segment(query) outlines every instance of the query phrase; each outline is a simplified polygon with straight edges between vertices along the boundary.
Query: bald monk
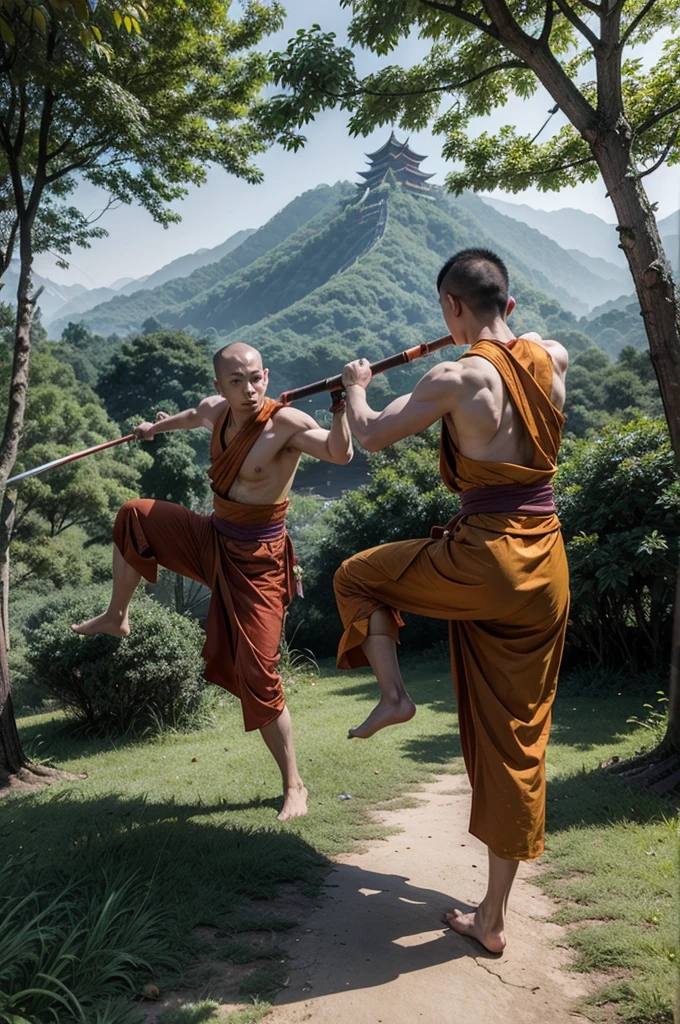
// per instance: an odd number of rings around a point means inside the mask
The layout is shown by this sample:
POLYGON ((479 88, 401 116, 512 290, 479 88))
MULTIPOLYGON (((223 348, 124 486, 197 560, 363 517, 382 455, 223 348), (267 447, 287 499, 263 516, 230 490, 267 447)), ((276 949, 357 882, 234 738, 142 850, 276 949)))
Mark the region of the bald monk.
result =
POLYGON ((411 720, 417 709, 404 687, 396 655, 400 610, 450 621, 451 656, 463 754, 472 789, 471 832, 488 847, 489 875, 486 895, 474 913, 446 915, 453 930, 477 939, 492 953, 505 948, 505 910, 519 861, 537 857, 543 851, 545 806, 545 751, 567 620, 569 600, 567 564, 551 486, 561 437, 568 352, 559 344, 533 334, 517 339, 505 321, 508 310, 508 273, 502 261, 489 250, 470 249, 456 254, 441 270, 437 284, 444 319, 455 345, 471 347, 455 362, 440 362, 421 379, 412 393, 396 399, 380 413, 371 409, 365 393, 372 375, 364 359, 347 364, 343 375, 352 434, 370 451, 377 451, 442 419, 441 475, 448 488, 461 494, 461 514, 428 539, 386 544, 358 554, 341 565, 335 577, 335 591, 344 629, 338 655, 338 668, 371 665, 381 690, 381 700, 362 725, 349 731, 349 737, 368 738, 384 727, 411 720))
POLYGON ((246 731, 258 729, 282 773, 284 800, 280 821, 307 813, 307 793, 297 769, 291 721, 277 668, 284 612, 296 589, 294 552, 285 525, 288 497, 302 453, 336 464, 347 464, 353 456, 352 442, 342 400, 334 399, 331 430, 322 429, 308 414, 265 397, 268 380, 259 352, 246 344, 236 343, 221 349, 214 357, 216 395, 203 399, 198 406, 152 424, 144 421, 134 431, 141 440, 149 440, 159 432, 204 427, 212 431, 209 475, 214 495, 214 515, 200 515, 169 502, 141 499, 128 502, 120 508, 114 528, 113 589, 110 605, 104 614, 72 628, 85 635, 101 632, 120 637, 129 634, 128 608, 141 577, 156 583, 158 564, 207 585, 212 590, 203 651, 206 678, 240 698, 246 731))

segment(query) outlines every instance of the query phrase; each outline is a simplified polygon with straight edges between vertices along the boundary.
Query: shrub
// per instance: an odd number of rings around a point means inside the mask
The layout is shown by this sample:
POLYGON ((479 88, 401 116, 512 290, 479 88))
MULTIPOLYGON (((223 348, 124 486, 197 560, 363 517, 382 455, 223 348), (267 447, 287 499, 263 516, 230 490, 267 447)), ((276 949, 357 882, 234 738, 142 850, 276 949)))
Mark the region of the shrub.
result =
POLYGON ((662 665, 668 661, 673 600, 680 533, 680 483, 665 422, 640 418, 626 425, 610 425, 594 437, 566 444, 556 483, 556 498, 570 566, 572 601, 568 639, 572 660, 601 667, 639 669, 662 665))
POLYGON ((121 732, 149 724, 182 728, 191 725, 202 706, 206 688, 201 678, 203 634, 196 623, 169 610, 147 597, 139 597, 133 603, 130 615, 131 635, 120 640, 102 634, 84 638, 70 630, 71 623, 93 616, 92 600, 86 597, 75 601, 58 603, 44 610, 29 623, 27 660, 31 681, 46 688, 62 707, 73 712, 96 731, 121 732))

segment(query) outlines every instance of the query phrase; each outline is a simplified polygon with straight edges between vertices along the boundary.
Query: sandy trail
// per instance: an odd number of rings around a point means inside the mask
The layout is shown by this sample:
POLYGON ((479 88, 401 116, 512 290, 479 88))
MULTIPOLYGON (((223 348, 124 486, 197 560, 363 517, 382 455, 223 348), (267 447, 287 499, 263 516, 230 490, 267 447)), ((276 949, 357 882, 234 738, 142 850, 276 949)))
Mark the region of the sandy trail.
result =
POLYGON ((572 1024, 581 1018, 572 1007, 589 989, 588 979, 565 970, 570 960, 566 950, 554 947, 565 931, 548 921, 556 906, 527 880, 541 868, 522 864, 512 893, 508 918, 508 948, 500 957, 487 954, 472 940, 457 935, 440 923, 442 913, 455 907, 467 909, 482 896, 486 870, 485 848, 467 833, 469 788, 463 776, 442 776, 417 795, 424 803, 413 809, 385 812, 379 818, 404 830, 390 839, 372 842, 365 852, 339 858, 327 881, 324 900, 290 944, 291 962, 290 985, 279 994, 267 1024, 412 1024, 435 1020, 447 1024, 572 1024))

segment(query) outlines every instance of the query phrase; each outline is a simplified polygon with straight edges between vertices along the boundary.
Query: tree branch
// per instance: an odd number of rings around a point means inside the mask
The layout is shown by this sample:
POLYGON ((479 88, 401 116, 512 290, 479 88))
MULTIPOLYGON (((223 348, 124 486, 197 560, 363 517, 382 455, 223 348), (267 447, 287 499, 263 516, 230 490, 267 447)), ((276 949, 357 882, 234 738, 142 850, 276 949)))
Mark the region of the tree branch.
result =
POLYGON ((518 69, 530 70, 525 61, 514 59, 498 63, 488 68, 483 69, 469 78, 458 82, 453 82, 435 86, 409 90, 382 91, 369 89, 363 86, 349 93, 339 94, 324 90, 324 94, 334 99, 349 99, 359 96, 367 96, 385 98, 427 95, 438 92, 447 92, 463 88, 489 75, 503 70, 518 69))
POLYGON ((575 12, 565 0, 555 0, 559 9, 575 28, 588 40, 594 51, 599 48, 600 40, 595 34, 575 12))
POLYGON ((675 129, 660 158, 649 168, 643 171, 637 176, 639 180, 651 174, 659 168, 664 163, 677 140, 680 133, 680 129, 675 129))
POLYGON ((504 0, 482 0, 485 11, 493 23, 504 46, 517 56, 525 61, 580 134, 593 127, 597 119, 596 111, 564 69, 551 50, 548 42, 540 37, 531 36, 522 29, 513 16, 504 0))
POLYGON ((543 45, 548 45, 554 21, 554 8, 552 0, 546 0, 546 7, 543 26, 539 38, 540 43, 543 45))
POLYGON ((679 101, 657 114, 651 115, 643 122, 638 126, 633 129, 634 135, 639 136, 655 126, 666 117, 680 110, 680 101, 679 101))
POLYGON ((622 49, 627 43, 631 35, 633 34, 640 23, 656 4, 659 0, 647 0, 647 1, 643 8, 641 9, 622 35, 618 45, 622 49))
POLYGON ((471 14, 463 9, 460 3, 452 5, 441 2, 438 0, 420 0, 418 1, 428 8, 449 14, 462 20, 497 40, 500 38, 497 30, 493 24, 488 24, 476 15, 471 14))

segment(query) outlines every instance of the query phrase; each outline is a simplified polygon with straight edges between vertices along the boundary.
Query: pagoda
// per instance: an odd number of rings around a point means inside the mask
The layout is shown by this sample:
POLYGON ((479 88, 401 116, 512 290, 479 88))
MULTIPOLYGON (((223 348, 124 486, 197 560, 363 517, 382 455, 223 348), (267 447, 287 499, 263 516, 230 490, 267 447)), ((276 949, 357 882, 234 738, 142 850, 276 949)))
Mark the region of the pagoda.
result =
POLYGON ((418 166, 427 157, 416 154, 409 146, 408 139, 404 142, 399 142, 392 131, 387 143, 373 153, 366 155, 370 163, 369 169, 358 173, 365 180, 361 183, 357 183, 358 188, 369 193, 387 180, 391 180, 402 185, 414 193, 423 194, 431 193, 427 181, 435 175, 423 173, 418 166))

